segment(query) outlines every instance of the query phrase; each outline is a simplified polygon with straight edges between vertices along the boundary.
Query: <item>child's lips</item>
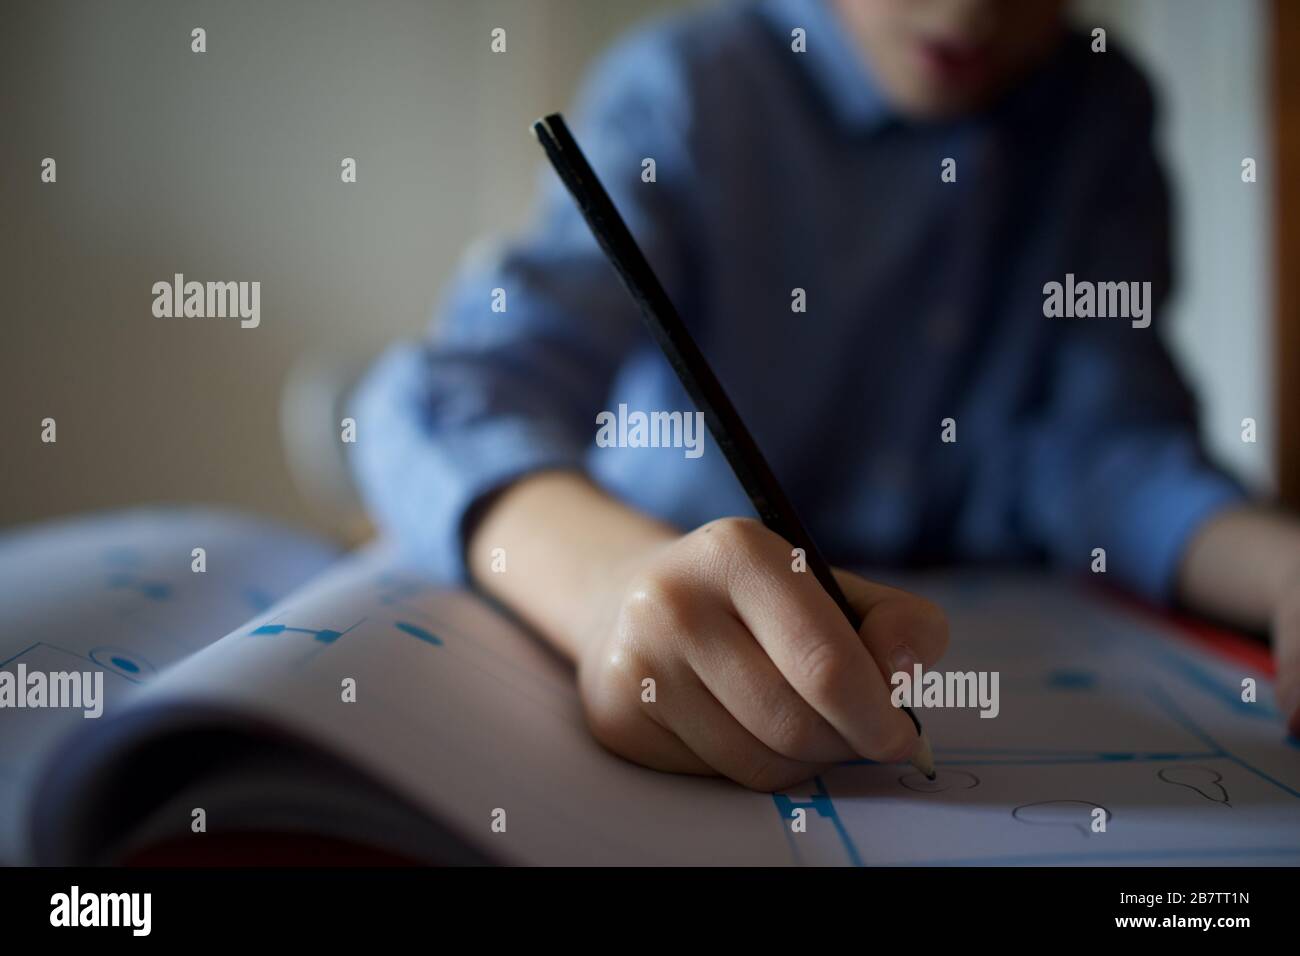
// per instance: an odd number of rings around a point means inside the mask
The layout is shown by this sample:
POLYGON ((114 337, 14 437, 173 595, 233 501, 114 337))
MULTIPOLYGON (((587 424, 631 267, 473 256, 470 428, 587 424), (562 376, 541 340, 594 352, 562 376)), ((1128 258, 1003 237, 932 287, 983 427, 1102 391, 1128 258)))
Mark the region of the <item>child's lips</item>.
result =
POLYGON ((926 70, 937 79, 946 83, 969 83, 982 79, 987 72, 990 60, 987 44, 923 38, 917 44, 918 54, 926 70))

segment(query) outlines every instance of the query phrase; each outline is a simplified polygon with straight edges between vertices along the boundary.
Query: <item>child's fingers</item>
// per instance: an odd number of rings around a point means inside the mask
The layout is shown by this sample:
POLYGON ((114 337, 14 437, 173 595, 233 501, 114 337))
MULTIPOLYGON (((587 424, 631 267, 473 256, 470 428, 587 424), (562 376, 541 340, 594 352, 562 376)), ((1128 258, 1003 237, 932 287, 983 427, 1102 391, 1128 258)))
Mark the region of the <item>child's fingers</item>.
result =
POLYGON ((835 575, 850 602, 864 619, 859 634, 887 680, 899 669, 911 670, 912 664, 905 659, 907 655, 927 668, 932 667, 948 648, 949 633, 946 616, 939 606, 915 594, 869 581, 851 573, 837 570, 835 575))
POLYGON ((630 708, 616 700, 631 695, 634 699, 638 689, 622 686, 622 681, 590 688, 583 698, 585 716, 592 734, 599 743, 612 752, 655 770, 711 776, 717 772, 702 760, 663 723, 652 717, 645 707, 630 708))
POLYGON ((623 740, 618 742, 601 740, 603 744, 616 753, 648 768, 665 772, 709 776, 716 776, 718 771, 695 753, 690 747, 668 728, 646 717, 638 729, 634 741, 623 740))
POLYGON ((776 753, 797 761, 828 763, 853 759, 858 756, 834 728, 795 691, 741 622, 726 614, 718 623, 707 628, 708 640, 690 642, 689 662, 703 685, 743 728, 776 753))
POLYGON ((701 760, 719 773, 751 789, 766 792, 777 791, 809 779, 828 768, 826 763, 807 763, 787 758, 769 748, 742 726, 701 683, 690 681, 675 686, 672 704, 652 713, 653 717, 669 730, 701 760))
POLYGON ((731 563, 725 578, 733 610, 800 697, 825 718, 858 755, 886 763, 907 759, 916 745, 915 727, 903 712, 891 705, 889 685, 865 646, 833 600, 811 574, 791 570, 788 543, 755 522, 726 522, 715 541, 719 560, 731 563))
POLYGON ((1300 601, 1296 601, 1277 614, 1273 623, 1274 656, 1277 669, 1276 695, 1282 718, 1291 734, 1300 738, 1300 601))

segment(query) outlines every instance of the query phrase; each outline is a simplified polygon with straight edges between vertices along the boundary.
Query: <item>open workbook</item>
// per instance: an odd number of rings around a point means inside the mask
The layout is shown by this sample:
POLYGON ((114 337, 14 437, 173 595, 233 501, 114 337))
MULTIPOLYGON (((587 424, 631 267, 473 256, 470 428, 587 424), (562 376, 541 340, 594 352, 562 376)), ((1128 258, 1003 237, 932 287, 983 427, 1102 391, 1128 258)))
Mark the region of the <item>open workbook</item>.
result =
POLYGON ((202 840, 224 831, 316 833, 356 841, 425 861, 548 864, 1300 864, 1300 747, 1287 739, 1265 675, 1201 652, 1142 616, 1068 583, 1036 574, 961 573, 904 581, 945 606, 954 636, 942 669, 999 671, 998 716, 981 719, 979 709, 921 710, 940 768, 933 785, 906 766, 846 763, 786 794, 759 794, 720 780, 668 775, 640 768, 602 750, 585 728, 571 670, 505 615, 469 593, 440 589, 379 545, 342 557, 327 545, 233 514, 196 510, 159 510, 63 521, 0 537, 0 671, 102 673, 103 715, 93 719, 74 708, 0 708, 0 859, 12 863, 110 863, 161 840, 202 840))

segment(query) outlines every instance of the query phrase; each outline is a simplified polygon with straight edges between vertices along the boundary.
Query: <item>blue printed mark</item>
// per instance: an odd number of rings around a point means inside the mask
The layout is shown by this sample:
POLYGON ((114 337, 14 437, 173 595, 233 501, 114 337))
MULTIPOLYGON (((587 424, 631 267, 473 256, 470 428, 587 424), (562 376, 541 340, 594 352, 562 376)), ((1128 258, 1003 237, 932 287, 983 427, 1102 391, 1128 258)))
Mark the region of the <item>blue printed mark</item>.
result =
MULTIPOLYGON (((783 822, 783 827, 788 825, 794 810, 799 808, 810 809, 831 823, 852 866, 861 867, 865 864, 838 813, 837 809, 821 777, 814 777, 816 791, 809 795, 806 801, 797 802, 785 794, 773 793, 772 797, 778 813, 783 822)), ((792 839, 787 828, 786 835, 788 840, 792 839)), ((791 847, 797 853, 797 849, 792 842, 791 847)))
POLYGON ((426 629, 411 623, 400 621, 395 621, 395 626, 400 630, 423 641, 440 647, 444 642, 438 637, 426 629))
POLYGON ((135 683, 141 683, 156 673, 156 668, 142 656, 126 649, 106 646, 96 648, 90 651, 88 656, 91 661, 102 668, 135 683))
POLYGON ((1048 685, 1058 690, 1090 690, 1095 688, 1097 682, 1096 675, 1089 671, 1064 669, 1050 672, 1047 679, 1048 685))
POLYGON ((118 567, 136 567, 142 562, 142 555, 134 548, 121 546, 111 548, 103 553, 102 558, 106 564, 118 567))
POLYGON ((114 573, 108 577, 107 583, 110 588, 119 589, 133 589, 148 599, 158 601, 167 600, 171 595, 171 586, 162 582, 143 581, 128 573, 114 573))
POLYGON ((253 630, 249 635, 278 635, 288 632, 309 634, 313 636, 315 640, 321 643, 330 644, 342 637, 345 632, 327 629, 316 630, 312 629, 291 627, 281 624, 265 624, 253 630))
POLYGON ((1247 846, 1239 848, 1200 848, 1157 850, 1128 850, 1038 854, 1018 856, 965 858, 928 860, 916 865, 942 867, 974 865, 985 866, 1039 866, 1106 861, 1111 862, 1155 865, 1155 861, 1219 859, 1248 859, 1259 856, 1287 859, 1300 858, 1300 846, 1247 846))
POLYGON ((248 588, 242 594, 251 607, 258 611, 267 610, 274 602, 274 598, 268 593, 257 588, 248 588))

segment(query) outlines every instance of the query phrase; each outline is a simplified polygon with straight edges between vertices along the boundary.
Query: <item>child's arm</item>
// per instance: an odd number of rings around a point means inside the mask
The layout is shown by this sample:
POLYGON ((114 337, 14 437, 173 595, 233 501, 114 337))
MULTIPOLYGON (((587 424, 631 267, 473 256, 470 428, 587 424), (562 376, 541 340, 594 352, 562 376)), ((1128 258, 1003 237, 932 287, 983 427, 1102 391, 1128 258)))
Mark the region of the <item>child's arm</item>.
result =
MULTIPOLYGON (((348 447, 361 493, 377 525, 397 542, 407 556, 442 583, 462 585, 471 577, 464 561, 466 517, 496 490, 541 470, 583 469, 597 432, 597 415, 613 401, 617 378, 638 352, 653 348, 629 296, 557 176, 547 170, 533 223, 520 237, 469 257, 446 293, 434 327, 425 341, 397 343, 372 369, 349 403, 364 438, 348 447)), ((695 314, 693 264, 702 258, 695 205, 710 192, 699 178, 691 133, 702 116, 684 42, 668 27, 641 31, 611 48, 589 74, 574 109, 575 129, 592 163, 675 304, 686 314, 695 314), (642 157, 655 157, 659 178, 652 184, 641 181, 642 157)))
POLYGON ((1290 516, 1261 507, 1247 506, 1224 511, 1207 521, 1191 539, 1181 565, 1178 582, 1180 599, 1193 609, 1253 630, 1270 629, 1278 671, 1278 701, 1292 733, 1300 734, 1300 522, 1290 516))
POLYGON ((470 534, 468 561, 476 583, 511 607, 578 664, 583 701, 593 732, 608 748, 649 767, 680 772, 721 773, 757 790, 778 789, 809 777, 835 761, 864 757, 880 761, 906 761, 918 740, 910 720, 891 704, 887 675, 918 661, 931 667, 947 647, 947 622, 937 606, 911 595, 837 571, 846 595, 865 616, 861 633, 856 635, 813 575, 792 570, 789 545, 755 520, 729 518, 712 522, 684 536, 614 500, 575 472, 549 472, 522 479, 493 500, 470 534), (505 572, 493 569, 498 547, 506 554, 505 572), (654 701, 647 700, 646 678, 654 679, 654 701))

